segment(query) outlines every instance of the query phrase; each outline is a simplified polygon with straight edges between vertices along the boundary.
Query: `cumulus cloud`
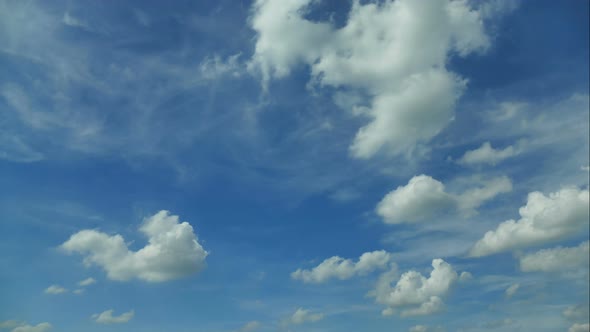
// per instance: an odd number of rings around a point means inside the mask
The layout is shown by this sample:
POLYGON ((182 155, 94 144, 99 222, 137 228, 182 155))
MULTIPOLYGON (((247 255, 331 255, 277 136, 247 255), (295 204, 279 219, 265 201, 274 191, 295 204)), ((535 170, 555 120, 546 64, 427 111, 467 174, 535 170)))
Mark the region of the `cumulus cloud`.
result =
POLYGON ((88 286, 96 283, 96 280, 94 278, 90 277, 88 278, 83 280, 79 282, 78 283, 79 286, 88 286))
POLYGON ((433 269, 427 279, 419 272, 412 270, 403 273, 393 288, 391 285, 396 278, 396 274, 394 270, 382 274, 378 281, 374 294, 377 302, 388 307, 383 312, 384 315, 390 315, 395 313, 399 308, 401 317, 409 316, 428 315, 441 311, 444 307, 443 299, 448 293, 454 284, 459 280, 459 276, 452 266, 441 259, 434 259, 432 262, 433 269))
POLYGON ((19 326, 13 329, 12 332, 45 332, 51 330, 52 326, 50 323, 45 322, 34 326, 30 325, 25 325, 19 326))
POLYGON ((590 241, 586 241, 575 247, 559 247, 548 249, 544 249, 531 254, 527 254, 520 257, 520 269, 525 272, 531 272, 535 271, 546 272, 560 272, 579 269, 588 269, 590 257, 590 241))
POLYGON ((324 318, 324 314, 320 313, 314 313, 308 310, 302 308, 298 308, 292 316, 287 319, 286 324, 299 325, 306 323, 311 323, 319 321, 324 318))
POLYGON ((377 214, 382 217, 384 222, 389 224, 408 223, 424 221, 437 215, 458 211, 468 215, 474 213, 477 207, 499 194, 511 191, 512 187, 511 181, 506 177, 501 177, 485 182, 482 187, 469 189, 460 194, 452 194, 447 192, 443 183, 426 175, 413 176, 406 186, 400 186, 386 195, 378 204, 376 208, 377 214))
POLYGON ((508 298, 510 298, 515 295, 519 288, 520 288, 520 284, 516 283, 509 286, 505 291, 505 296, 508 298))
POLYGON ((589 323, 581 324, 575 323, 577 324, 573 324, 569 329, 568 332, 589 332, 590 330, 590 325, 589 323))
POLYGON ((306 270, 298 269, 290 275, 294 280, 300 280, 306 283, 321 283, 335 278, 342 280, 349 279, 356 275, 365 275, 379 269, 386 269, 391 261, 391 254, 382 250, 380 251, 375 251, 362 254, 357 262, 353 262, 352 260, 334 256, 325 260, 317 266, 310 270, 306 270))
POLYGON ((151 282, 160 282, 183 277, 200 272, 205 266, 205 260, 208 254, 199 243, 191 225, 186 222, 179 223, 179 217, 163 210, 150 217, 146 218, 139 229, 148 239, 148 245, 137 251, 131 251, 121 235, 110 235, 94 230, 83 230, 71 236, 69 240, 62 244, 61 248, 67 252, 74 252, 84 255, 84 264, 88 266, 95 265, 104 269, 110 279, 124 281, 135 278, 151 282))
POLYGON ((92 317, 96 323, 103 324, 120 324, 129 322, 134 316, 134 311, 132 310, 128 312, 122 314, 118 316, 113 316, 114 310, 110 309, 103 312, 99 314, 92 315, 92 317))
POLYGON ((485 256, 509 250, 522 248, 559 240, 576 234, 588 226, 589 220, 589 191, 571 187, 550 194, 546 196, 540 192, 533 192, 528 195, 527 204, 519 209, 520 220, 508 220, 500 224, 496 230, 489 231, 475 244, 470 253, 474 257, 485 256))
POLYGON ((265 87, 272 78, 286 77, 296 65, 305 64, 311 68, 312 83, 318 86, 346 87, 370 96, 366 102, 351 106, 354 113, 367 117, 370 122, 359 130, 350 148, 352 155, 358 158, 368 158, 380 151, 396 155, 410 153, 418 144, 427 142, 441 131, 454 118, 454 105, 466 87, 465 80, 445 68, 449 55, 466 56, 474 52, 483 52, 491 45, 485 32, 481 13, 466 1, 419 1, 405 0, 362 3, 354 0, 344 26, 337 28, 330 22, 318 22, 307 20, 306 15, 313 10, 314 0, 258 0, 254 5, 250 24, 257 34, 255 49, 249 68, 261 72, 265 87))
POLYGON ((54 295, 66 293, 68 290, 58 285, 52 285, 50 286, 44 290, 44 293, 54 295))
POLYGON ((522 143, 515 146, 511 145, 506 147, 503 149, 494 149, 490 142, 484 142, 482 146, 474 150, 467 151, 457 162, 460 164, 470 166, 484 164, 495 165, 506 159, 519 155, 523 151, 522 143))

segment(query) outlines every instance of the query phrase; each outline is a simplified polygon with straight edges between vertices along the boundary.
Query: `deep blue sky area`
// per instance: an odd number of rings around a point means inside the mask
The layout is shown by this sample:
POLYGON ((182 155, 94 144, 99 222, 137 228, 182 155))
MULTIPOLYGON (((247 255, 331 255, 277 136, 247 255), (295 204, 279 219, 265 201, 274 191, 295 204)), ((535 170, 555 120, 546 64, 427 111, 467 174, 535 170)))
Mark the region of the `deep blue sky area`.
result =
POLYGON ((350 0, 162 1, 32 1, 0 0, 0 303, 0 332, 138 331, 278 332, 588 331, 589 265, 589 1, 350 0))

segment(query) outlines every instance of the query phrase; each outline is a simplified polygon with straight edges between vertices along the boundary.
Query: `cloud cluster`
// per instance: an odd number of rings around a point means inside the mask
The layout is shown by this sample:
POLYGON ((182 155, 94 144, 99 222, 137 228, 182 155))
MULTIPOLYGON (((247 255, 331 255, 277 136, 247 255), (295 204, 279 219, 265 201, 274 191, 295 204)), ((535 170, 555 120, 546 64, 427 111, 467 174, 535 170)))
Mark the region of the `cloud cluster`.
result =
POLYGON ((576 234, 589 224, 589 190, 570 187, 562 189, 547 196, 540 192, 533 192, 528 195, 527 204, 519 209, 520 220, 508 220, 500 224, 496 230, 489 231, 475 244, 470 253, 474 257, 486 256, 504 251, 522 248, 559 240, 576 234))
POLYGON ((350 148, 352 155, 358 158, 369 158, 381 151, 396 155, 411 153, 417 144, 427 142, 436 135, 453 119, 455 103, 465 88, 465 80, 445 68, 450 56, 466 56, 472 53, 485 51, 491 43, 485 32, 482 14, 466 1, 417 1, 405 0, 362 3, 361 1, 353 1, 344 26, 337 28, 330 22, 309 21, 305 16, 313 10, 314 1, 257 0, 249 23, 257 34, 255 51, 249 67, 260 71, 266 86, 271 78, 286 77, 298 63, 310 66, 313 84, 353 90, 368 96, 368 100, 352 106, 352 111, 369 119, 370 123, 359 130, 350 148))
POLYGON ((334 278, 342 280, 349 279, 356 275, 365 275, 379 269, 386 269, 391 261, 391 254, 381 250, 362 254, 357 262, 336 256, 331 257, 325 260, 317 266, 310 270, 298 269, 290 275, 294 280, 300 280, 306 283, 322 283, 334 278))
POLYGON ((137 251, 130 250, 121 235, 110 235, 94 230, 84 230, 72 235, 61 247, 64 251, 79 253, 85 256, 83 261, 87 265, 96 265, 104 269, 110 279, 123 281, 135 278, 151 282, 160 282, 183 277, 200 272, 205 266, 205 260, 208 254, 199 243, 191 225, 186 222, 179 223, 179 217, 163 210, 145 219, 139 230, 148 238, 148 245, 137 251))
POLYGON ((445 191, 445 187, 443 183, 427 175, 418 175, 409 180, 408 185, 400 186, 387 194, 378 204, 376 208, 377 214, 382 217, 384 222, 389 224, 410 223, 424 221, 430 218, 451 212, 458 211, 468 215, 474 213, 477 207, 501 193, 512 191, 512 182, 506 177, 499 177, 486 182, 482 187, 469 189, 460 194, 452 194, 445 191))
POLYGON ((383 312, 384 315, 391 315, 395 314, 397 309, 401 309, 400 315, 403 317, 407 316, 428 315, 441 311, 444 306, 443 298, 446 296, 454 284, 459 280, 459 276, 450 264, 441 259, 434 259, 432 262, 433 269, 428 278, 416 271, 412 270, 403 273, 393 288, 392 283, 395 279, 396 275, 393 270, 384 274, 379 278, 375 292, 376 301, 381 304, 388 306, 383 312))
POLYGON ((133 310, 122 314, 118 316, 113 315, 114 310, 110 309, 103 312, 99 314, 92 315, 92 317, 96 323, 103 324, 121 324, 129 322, 133 318, 135 314, 133 310))

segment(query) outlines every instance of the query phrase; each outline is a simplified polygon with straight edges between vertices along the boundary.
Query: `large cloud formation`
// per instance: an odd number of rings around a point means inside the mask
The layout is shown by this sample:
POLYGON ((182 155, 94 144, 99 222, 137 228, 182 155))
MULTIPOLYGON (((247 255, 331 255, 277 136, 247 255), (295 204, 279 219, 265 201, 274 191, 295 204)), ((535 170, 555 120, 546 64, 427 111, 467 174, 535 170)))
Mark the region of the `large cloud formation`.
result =
POLYGON ((540 192, 533 192, 528 195, 527 204, 519 209, 520 220, 508 220, 500 224, 496 230, 489 231, 475 244, 470 253, 474 257, 485 256, 505 251, 527 247, 560 240, 576 234, 589 226, 589 193, 588 189, 583 190, 578 188, 570 187, 551 194, 547 196, 540 192))
POLYGON ((379 279, 375 292, 376 301, 387 306, 383 313, 385 315, 391 315, 395 313, 397 309, 401 309, 400 316, 405 316, 428 315, 441 311, 444 307, 443 299, 448 293, 453 285, 461 279, 457 273, 450 264, 441 259, 434 259, 432 262, 433 269, 428 278, 425 277, 419 272, 412 270, 403 273, 393 288, 391 285, 395 278, 395 271, 391 271, 383 274, 379 279))
POLYGON ((191 225, 186 222, 179 223, 179 217, 171 214, 167 211, 163 210, 145 219, 139 230, 148 238, 148 245, 137 251, 131 251, 121 235, 110 235, 94 230, 84 230, 72 235, 69 240, 62 244, 61 248, 67 252, 73 252, 82 254, 86 265, 96 265, 104 269, 110 279, 124 281, 135 278, 151 282, 161 282, 187 276, 201 271, 205 266, 205 260, 208 254, 199 243, 191 225))
POLYGON ((483 13, 471 7, 467 0, 423 1, 403 0, 362 3, 357 0, 353 1, 345 24, 337 29, 332 22, 318 22, 307 19, 307 14, 313 10, 314 0, 257 0, 249 23, 257 33, 255 51, 249 67, 261 73, 266 87, 270 79, 286 77, 297 64, 306 64, 311 68, 312 84, 349 89, 351 93, 368 96, 367 100, 350 106, 352 111, 368 118, 370 122, 359 130, 350 148, 352 155, 358 158, 369 158, 381 151, 395 155, 410 153, 418 144, 427 142, 436 135, 453 119, 455 103, 465 89, 466 81, 446 68, 448 58, 455 55, 463 57, 475 52, 484 52, 491 44, 484 30, 483 13))
POLYGON ((356 263, 349 259, 345 259, 338 256, 334 256, 327 259, 311 270, 299 269, 292 273, 291 277, 296 280, 300 280, 306 283, 321 283, 329 280, 335 278, 342 280, 349 279, 356 275, 365 275, 378 269, 386 269, 391 261, 391 254, 381 250, 379 251, 369 252, 362 254, 356 263))
POLYGON ((377 206, 376 211, 378 215, 382 217, 384 222, 389 224, 408 223, 424 221, 434 216, 454 211, 458 211, 468 215, 474 213, 476 208, 488 200, 499 194, 511 191, 512 187, 511 181, 506 177, 500 177, 485 182, 483 186, 470 189, 460 194, 447 193, 443 183, 426 175, 413 176, 406 186, 400 186, 386 195, 377 206))

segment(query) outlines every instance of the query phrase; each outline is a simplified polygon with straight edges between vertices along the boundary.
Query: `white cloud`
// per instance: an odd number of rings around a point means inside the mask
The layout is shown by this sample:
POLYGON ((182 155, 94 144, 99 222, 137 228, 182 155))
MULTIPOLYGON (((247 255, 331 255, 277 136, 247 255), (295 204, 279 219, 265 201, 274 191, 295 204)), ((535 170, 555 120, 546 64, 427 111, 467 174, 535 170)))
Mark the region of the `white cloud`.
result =
POLYGON ((85 289, 77 289, 73 291, 74 294, 79 295, 83 294, 85 291, 85 289))
POLYGON ((62 287, 58 285, 50 285, 46 290, 45 288, 44 293, 54 295, 65 293, 68 291, 67 289, 62 287))
POLYGON ((436 327, 431 327, 424 325, 418 325, 411 327, 409 330, 409 332, 441 332, 445 330, 441 327, 440 326, 436 327))
POLYGON ((201 77, 208 80, 212 80, 220 78, 227 75, 234 77, 239 77, 242 73, 242 65, 238 61, 241 54, 239 53, 228 57, 224 61, 220 56, 216 55, 212 57, 207 57, 201 62, 199 66, 199 70, 201 77))
POLYGON ((532 246, 562 239, 575 234, 588 226, 589 218, 589 191, 576 188, 568 187, 547 196, 539 192, 533 192, 528 195, 527 204, 519 209, 521 220, 508 220, 500 224, 496 230, 487 232, 475 245, 469 255, 476 257, 489 255, 504 251, 532 246))
POLYGON ((300 325, 306 323, 311 323, 316 322, 323 319, 324 318, 324 314, 320 313, 313 313, 308 310, 306 310, 302 308, 298 308, 292 316, 287 320, 287 324, 300 325))
POLYGON ((68 26, 81 28, 85 29, 89 29, 88 28, 87 24, 86 24, 77 18, 73 16, 68 12, 65 12, 62 19, 62 23, 68 26))
POLYGON ((382 217, 385 223, 393 224, 424 221, 435 216, 455 211, 459 211, 468 215, 474 213, 477 207, 499 194, 511 191, 512 187, 511 181, 506 177, 495 178, 484 183, 482 187, 469 189, 461 194, 455 194, 447 193, 443 183, 426 175, 413 176, 406 186, 400 186, 386 195, 378 204, 376 210, 377 214, 382 217))
POLYGON ((581 305, 580 303, 579 305, 570 306, 566 308, 563 312, 564 317, 569 320, 572 321, 577 321, 584 320, 588 319, 589 315, 589 309, 590 311, 588 304, 581 305))
POLYGON ((97 323, 102 324, 120 324, 129 322, 134 316, 134 311, 132 310, 128 312, 122 314, 118 316, 113 316, 114 310, 110 309, 103 312, 99 314, 92 315, 92 317, 97 323))
POLYGON ((510 298, 515 295, 519 288, 520 288, 520 284, 516 283, 509 286, 505 291, 505 296, 508 298, 510 298))
POLYGON ((432 264, 433 270, 428 278, 424 277, 421 273, 411 270, 402 274, 394 287, 390 285, 395 279, 396 274, 394 270, 385 273, 380 277, 375 290, 376 301, 389 307, 382 313, 387 314, 393 314, 395 309, 401 309, 400 316, 428 315, 441 311, 444 306, 442 299, 447 295, 451 288, 459 279, 457 272, 450 265, 441 259, 433 259, 432 264))
POLYGON ((496 165, 506 159, 519 155, 523 149, 523 143, 520 143, 515 146, 511 145, 506 147, 503 149, 495 149, 492 147, 490 142, 484 142, 482 146, 474 150, 467 151, 457 162, 460 164, 472 166, 482 164, 496 165))
MULTIPOLYGON (((363 4, 359 1, 353 1, 346 24, 338 29, 328 22, 312 22, 303 17, 313 9, 314 0, 257 0, 250 22, 257 35, 255 52, 249 68, 260 70, 265 87, 271 78, 286 77, 297 64, 305 64, 311 67, 312 82, 320 86, 349 87, 367 94, 369 107, 360 112, 370 119, 370 123, 359 130, 354 141, 350 147, 352 155, 358 158, 368 158, 380 151, 397 155, 411 152, 417 144, 427 142, 436 135, 453 119, 455 103, 465 88, 465 80, 444 68, 450 55, 466 56, 471 53, 485 51, 490 43, 484 31, 482 17, 478 11, 470 8, 468 1, 420 1, 402 0, 363 4)), ((361 104, 351 107, 356 110, 363 108, 361 104)))
POLYGON ((96 265, 104 269, 110 279, 123 281, 136 278, 150 282, 160 282, 183 277, 200 272, 205 266, 205 260, 208 254, 199 243, 191 225, 186 222, 179 223, 179 217, 163 210, 145 219, 139 230, 148 238, 148 245, 137 251, 130 251, 121 235, 110 235, 94 230, 83 230, 71 236, 61 247, 65 252, 75 252, 85 255, 84 262, 87 266, 96 265))
POLYGON ((581 324, 575 323, 577 324, 573 324, 569 329, 568 332, 589 332, 590 330, 590 325, 589 323, 581 324))
POLYGON ((262 325, 260 322, 256 321, 251 321, 247 323, 238 331, 243 332, 249 332, 254 331, 260 328, 262 325))
POLYGON ((520 269, 525 272, 541 271, 542 272, 561 272, 569 270, 584 269, 588 269, 590 257, 590 241, 586 241, 575 247, 559 247, 548 249, 544 249, 531 254, 527 254, 520 257, 520 269))
POLYGON ((349 279, 356 275, 365 275, 378 269, 386 269, 391 260, 391 254, 382 250, 380 251, 368 252, 361 255, 359 259, 356 263, 349 259, 345 259, 337 256, 334 256, 325 260, 317 266, 310 270, 306 270, 298 269, 290 275, 294 280, 300 280, 306 283, 321 283, 329 280, 335 278, 342 280, 349 279))
POLYGON ((50 323, 45 322, 39 324, 35 326, 27 325, 20 326, 13 329, 12 332, 45 332, 51 330, 52 326, 50 323))
POLYGON ((94 278, 90 277, 88 278, 83 280, 79 282, 78 283, 79 286, 88 286, 96 283, 96 280, 94 278))
POLYGON ((0 321, 0 329, 7 329, 16 327, 20 325, 24 325, 21 322, 13 320, 8 320, 6 321, 0 321))

